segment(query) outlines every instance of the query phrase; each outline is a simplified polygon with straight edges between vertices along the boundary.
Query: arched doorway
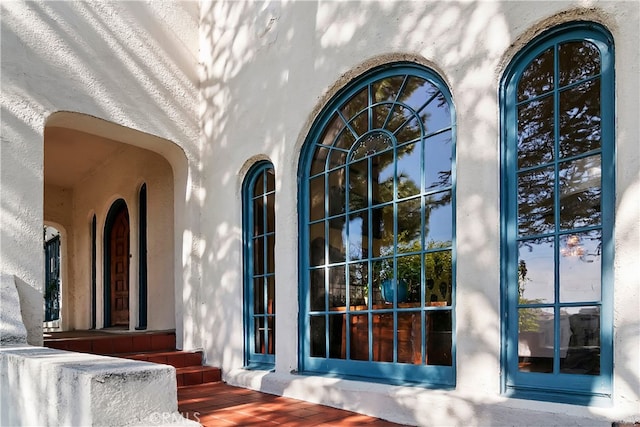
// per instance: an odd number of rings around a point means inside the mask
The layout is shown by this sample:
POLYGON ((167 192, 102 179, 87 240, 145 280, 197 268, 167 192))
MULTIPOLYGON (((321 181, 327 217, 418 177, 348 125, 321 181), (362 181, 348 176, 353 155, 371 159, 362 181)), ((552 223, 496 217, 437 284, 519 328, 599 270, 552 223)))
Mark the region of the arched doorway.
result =
POLYGON ((129 328, 129 277, 130 237, 129 216, 126 204, 123 199, 118 199, 111 207, 106 220, 104 239, 105 243, 105 304, 105 327, 121 326, 129 328))

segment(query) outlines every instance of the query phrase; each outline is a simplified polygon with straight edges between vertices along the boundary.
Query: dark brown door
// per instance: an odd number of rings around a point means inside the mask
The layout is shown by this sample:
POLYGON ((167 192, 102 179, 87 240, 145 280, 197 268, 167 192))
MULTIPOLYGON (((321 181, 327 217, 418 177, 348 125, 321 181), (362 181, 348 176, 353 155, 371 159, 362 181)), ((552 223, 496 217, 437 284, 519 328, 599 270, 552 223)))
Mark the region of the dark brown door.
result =
POLYGON ((129 220, 126 207, 123 206, 121 210, 116 214, 111 231, 110 238, 110 312, 111 326, 129 326, 129 220))

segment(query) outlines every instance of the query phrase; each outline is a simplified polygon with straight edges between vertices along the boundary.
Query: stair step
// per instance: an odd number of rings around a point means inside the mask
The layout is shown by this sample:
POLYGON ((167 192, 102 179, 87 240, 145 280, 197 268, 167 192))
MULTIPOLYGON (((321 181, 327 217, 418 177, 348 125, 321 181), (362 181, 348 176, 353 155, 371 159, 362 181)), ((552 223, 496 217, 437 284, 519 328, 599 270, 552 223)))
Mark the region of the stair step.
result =
POLYGON ((44 341, 44 346, 57 349, 79 352, 106 355, 111 355, 123 353, 140 353, 150 351, 171 351, 175 350, 175 332, 154 332, 155 333, 115 334, 109 334, 77 337, 47 338, 44 341))
POLYGON ((172 365, 177 368, 187 367, 197 365, 202 365, 202 351, 196 351, 190 352, 186 351, 174 350, 175 351, 148 352, 124 354, 115 354, 114 356, 128 359, 146 361, 156 363, 172 365))
POLYGON ((176 368, 177 387, 194 385, 217 382, 221 381, 221 369, 216 367, 208 366, 192 366, 188 367, 176 368))

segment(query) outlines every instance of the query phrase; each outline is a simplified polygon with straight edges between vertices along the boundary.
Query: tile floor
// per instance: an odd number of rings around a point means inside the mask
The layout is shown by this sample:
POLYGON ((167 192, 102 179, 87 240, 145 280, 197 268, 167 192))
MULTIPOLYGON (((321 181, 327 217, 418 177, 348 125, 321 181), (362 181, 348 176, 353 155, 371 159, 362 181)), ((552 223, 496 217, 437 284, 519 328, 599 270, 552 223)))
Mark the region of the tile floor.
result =
POLYGON ((355 413, 293 399, 258 392, 242 388, 230 386, 222 382, 183 387, 178 387, 178 400, 179 410, 184 416, 197 421, 206 427, 245 426, 323 426, 363 426, 367 427, 398 426, 398 424, 355 413))

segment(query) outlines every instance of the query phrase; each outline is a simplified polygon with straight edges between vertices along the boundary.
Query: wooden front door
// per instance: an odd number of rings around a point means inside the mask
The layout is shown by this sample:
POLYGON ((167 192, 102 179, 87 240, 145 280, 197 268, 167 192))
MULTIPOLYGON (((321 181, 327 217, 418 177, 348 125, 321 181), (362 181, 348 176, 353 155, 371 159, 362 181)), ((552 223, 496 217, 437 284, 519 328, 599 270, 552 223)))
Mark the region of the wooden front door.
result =
POLYGON ((110 314, 110 326, 129 326, 129 221, 127 209, 124 205, 115 216, 109 237, 110 241, 110 314))

